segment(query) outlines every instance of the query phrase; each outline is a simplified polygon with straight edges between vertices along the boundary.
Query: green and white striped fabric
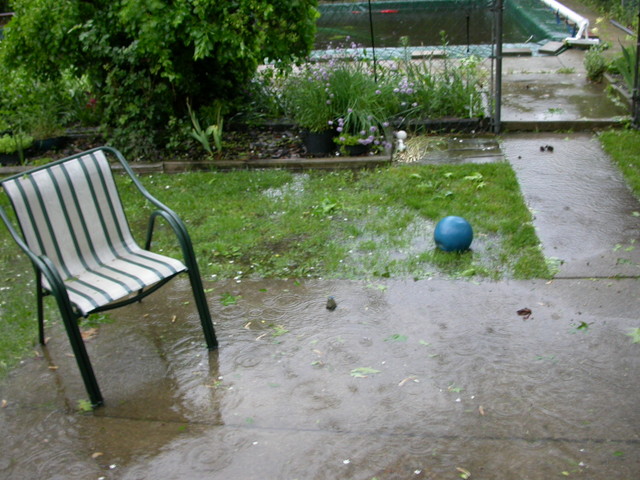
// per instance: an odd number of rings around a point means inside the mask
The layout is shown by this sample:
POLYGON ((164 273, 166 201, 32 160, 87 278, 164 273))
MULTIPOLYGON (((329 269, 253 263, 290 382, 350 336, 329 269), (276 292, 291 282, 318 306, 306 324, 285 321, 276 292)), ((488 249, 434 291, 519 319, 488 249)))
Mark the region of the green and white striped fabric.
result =
MULTIPOLYGON (((184 264, 177 260, 142 249, 136 243, 131 234, 116 188, 109 164, 102 151, 65 161, 6 182, 2 185, 12 202, 27 244, 37 255, 45 255, 53 262, 64 281, 72 302, 84 316, 97 308, 118 300, 185 270, 184 264)), ((46 280, 42 287, 49 289, 46 280)))

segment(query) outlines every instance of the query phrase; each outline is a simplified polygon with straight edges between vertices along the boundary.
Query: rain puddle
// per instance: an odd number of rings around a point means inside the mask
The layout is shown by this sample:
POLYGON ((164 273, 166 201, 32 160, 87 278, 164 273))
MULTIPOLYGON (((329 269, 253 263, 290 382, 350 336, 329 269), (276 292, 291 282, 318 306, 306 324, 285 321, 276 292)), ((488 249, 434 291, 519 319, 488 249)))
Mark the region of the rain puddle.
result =
POLYGON ((640 300, 628 292, 638 287, 633 280, 480 283, 438 280, 413 282, 250 281, 208 284, 208 294, 221 345, 218 352, 207 353, 186 282, 179 279, 153 299, 113 313, 114 322, 103 326, 87 343, 107 404, 93 413, 81 413, 78 401, 86 397, 61 327, 51 327, 49 347, 17 369, 0 385, 0 398, 6 400, 0 413, 1 478, 128 479, 156 478, 293 479, 541 479, 569 477, 597 479, 632 478, 638 473, 640 412, 636 407, 640 388, 634 376, 640 366, 640 345, 633 343, 640 300), (333 312, 325 308, 327 296, 334 296, 338 306, 333 312))
POLYGON ((475 135, 460 135, 449 137, 438 137, 423 135, 408 137, 405 151, 394 155, 394 159, 401 163, 453 164, 466 163, 486 163, 504 161, 504 157, 501 151, 500 146, 495 136, 475 135))
POLYGON ((582 75, 548 73, 546 74, 528 74, 510 75, 503 85, 502 110, 502 120, 507 121, 521 120, 528 121, 558 121, 582 119, 607 119, 628 116, 628 108, 613 101, 604 93, 604 86, 600 84, 589 83, 582 75))

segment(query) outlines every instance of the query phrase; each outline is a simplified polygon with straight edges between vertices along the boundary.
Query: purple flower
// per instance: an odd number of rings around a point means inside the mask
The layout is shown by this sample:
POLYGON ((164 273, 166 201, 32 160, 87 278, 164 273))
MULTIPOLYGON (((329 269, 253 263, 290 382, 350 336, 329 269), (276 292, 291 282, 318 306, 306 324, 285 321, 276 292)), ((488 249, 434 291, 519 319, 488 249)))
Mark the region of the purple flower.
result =
POLYGON ((343 131, 343 127, 342 126, 338 126, 336 129, 337 132, 341 132, 343 131))
POLYGON ((328 123, 328 125, 333 125, 333 121, 331 120, 329 120, 328 123))
POLYGON ((389 125, 389 122, 385 122, 387 121, 383 122, 382 126, 385 128, 389 127, 390 123, 389 125))
POLYGON ((369 132, 373 132, 377 131, 377 127, 375 126, 371 126, 369 130, 371 131, 369 132))

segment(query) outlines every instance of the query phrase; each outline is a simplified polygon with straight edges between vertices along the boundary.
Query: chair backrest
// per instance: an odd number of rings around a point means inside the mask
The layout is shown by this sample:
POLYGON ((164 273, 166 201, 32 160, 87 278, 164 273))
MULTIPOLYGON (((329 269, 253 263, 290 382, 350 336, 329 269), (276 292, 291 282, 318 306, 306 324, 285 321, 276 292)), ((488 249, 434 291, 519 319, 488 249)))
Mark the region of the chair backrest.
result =
POLYGON ((63 160, 3 181, 2 185, 10 199, 27 245, 38 255, 44 254, 53 262, 64 279, 71 279, 77 274, 101 263, 107 262, 119 253, 129 250, 136 245, 128 225, 109 164, 103 152, 99 150, 88 154, 63 160))

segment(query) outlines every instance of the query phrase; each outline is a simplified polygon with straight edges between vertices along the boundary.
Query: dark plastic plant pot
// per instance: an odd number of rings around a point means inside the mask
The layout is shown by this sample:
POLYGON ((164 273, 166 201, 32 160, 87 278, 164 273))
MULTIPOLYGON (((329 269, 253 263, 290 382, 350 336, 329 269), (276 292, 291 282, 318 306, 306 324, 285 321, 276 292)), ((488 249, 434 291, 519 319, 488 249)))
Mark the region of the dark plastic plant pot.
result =
POLYGON ((6 154, 4 153, 0 154, 0 163, 2 166, 11 165, 16 165, 20 164, 20 158, 19 153, 15 152, 13 153, 6 154))
POLYGON ((370 149, 370 145, 357 144, 355 145, 345 145, 344 150, 348 156, 363 156, 367 154, 370 149))
POLYGON ((314 156, 325 156, 331 154, 335 148, 335 143, 333 142, 334 134, 332 130, 321 132, 305 132, 302 136, 303 143, 308 154, 314 156))
POLYGON ((55 150, 61 148, 65 145, 67 141, 67 137, 63 136, 58 136, 34 141, 33 146, 34 150, 40 152, 44 152, 50 150, 55 150))

